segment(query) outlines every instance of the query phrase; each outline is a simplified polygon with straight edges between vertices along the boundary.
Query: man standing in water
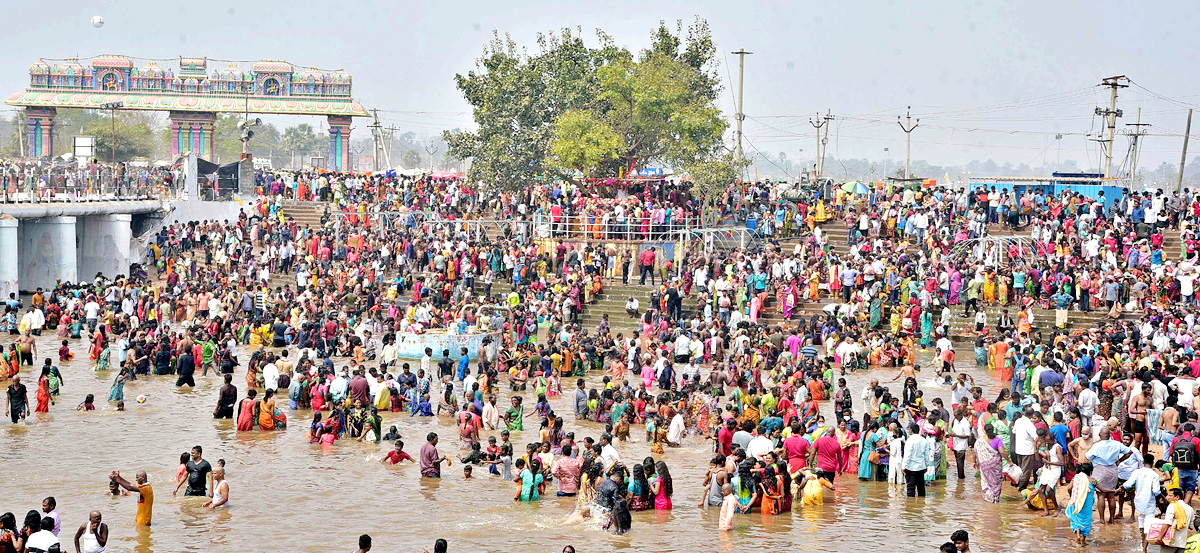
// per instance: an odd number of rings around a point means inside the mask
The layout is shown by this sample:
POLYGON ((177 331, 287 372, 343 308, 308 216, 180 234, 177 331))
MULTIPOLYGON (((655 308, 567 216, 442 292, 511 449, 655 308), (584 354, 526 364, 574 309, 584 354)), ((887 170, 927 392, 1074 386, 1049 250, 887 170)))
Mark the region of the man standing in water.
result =
POLYGON ((37 356, 37 349, 35 341, 31 335, 30 330, 26 330, 25 333, 17 338, 14 343, 18 347, 19 362, 19 366, 28 365, 33 366, 35 357, 37 356))
POLYGON ((440 465, 444 460, 449 466, 450 462, 446 456, 440 456, 436 448, 438 441, 438 435, 434 432, 430 432, 427 436, 427 442, 420 451, 419 456, 422 477, 441 478, 440 465))
POLYGON ((89 514, 88 522, 81 525, 74 536, 74 544, 77 552, 86 553, 99 553, 104 551, 108 540, 109 532, 108 526, 102 522, 102 514, 98 511, 93 510, 89 514))
POLYGON ((232 374, 224 374, 224 383, 219 392, 218 404, 214 412, 214 418, 219 419, 233 419, 234 407, 237 401, 237 388, 232 383, 232 374))
POLYGON ((119 475, 119 471, 113 471, 110 476, 110 480, 129 491, 139 493, 139 497, 135 524, 138 526, 150 526, 152 521, 152 513, 154 497, 152 486, 148 482, 147 473, 143 470, 139 470, 135 475, 136 486, 132 484, 119 475))
POLYGON ((929 465, 930 455, 930 447, 928 439, 921 435, 919 426, 915 423, 909 423, 909 437, 905 439, 903 455, 903 467, 908 497, 926 497, 924 475, 929 465))
POLYGON ((9 415, 13 424, 15 424, 26 417, 28 413, 28 403, 27 390, 26 386, 22 384, 20 376, 13 376, 12 383, 7 389, 6 398, 6 415, 9 415))
POLYGON ((206 478, 209 477, 213 469, 209 463, 202 459, 202 447, 198 445, 191 449, 191 458, 186 465, 187 478, 180 481, 173 492, 173 496, 177 495, 179 488, 183 486, 186 481, 187 487, 185 491, 185 496, 207 496, 207 483, 206 478))
POLYGON ((224 477, 224 468, 219 466, 212 471, 213 487, 213 497, 203 505, 208 509, 212 510, 227 503, 229 499, 229 491, 228 484, 224 477))

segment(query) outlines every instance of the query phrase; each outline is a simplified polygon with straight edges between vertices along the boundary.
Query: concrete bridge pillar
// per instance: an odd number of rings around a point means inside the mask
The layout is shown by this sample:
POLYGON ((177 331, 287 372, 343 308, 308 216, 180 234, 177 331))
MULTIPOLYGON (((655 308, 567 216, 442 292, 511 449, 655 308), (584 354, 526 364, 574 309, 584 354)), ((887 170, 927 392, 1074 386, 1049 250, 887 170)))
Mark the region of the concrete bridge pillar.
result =
POLYGON ((78 253, 78 276, 82 279, 91 281, 98 272, 111 279, 119 275, 128 275, 132 231, 131 222, 133 217, 129 214, 106 214, 84 217, 81 244, 78 253))
POLYGON ((27 220, 22 230, 19 246, 19 268, 18 272, 20 288, 25 291, 31 291, 37 288, 52 289, 58 281, 69 282, 78 282, 78 264, 76 234, 76 217, 60 216, 47 218, 27 220))
POLYGON ((3 260, 0 264, 0 301, 7 300, 10 293, 19 293, 18 282, 18 263, 20 258, 18 247, 18 234, 19 220, 10 216, 0 216, 0 256, 3 260))

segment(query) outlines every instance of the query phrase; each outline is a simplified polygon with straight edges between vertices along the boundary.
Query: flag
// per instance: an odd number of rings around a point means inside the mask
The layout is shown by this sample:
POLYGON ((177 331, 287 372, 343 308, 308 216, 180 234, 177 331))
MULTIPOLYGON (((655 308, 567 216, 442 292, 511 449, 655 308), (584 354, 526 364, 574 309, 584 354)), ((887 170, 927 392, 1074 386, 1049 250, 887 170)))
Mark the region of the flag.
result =
POLYGON ((948 185, 951 183, 950 177, 947 170, 944 176, 944 183, 948 185))

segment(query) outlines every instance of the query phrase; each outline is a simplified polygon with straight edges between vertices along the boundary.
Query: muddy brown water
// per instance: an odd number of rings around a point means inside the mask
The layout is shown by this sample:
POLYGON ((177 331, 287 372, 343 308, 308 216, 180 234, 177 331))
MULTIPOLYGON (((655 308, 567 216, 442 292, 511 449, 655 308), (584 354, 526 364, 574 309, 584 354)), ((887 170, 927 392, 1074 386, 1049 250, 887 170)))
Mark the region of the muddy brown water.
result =
MULTIPOLYGON (((738 515, 734 532, 717 532, 717 508, 698 508, 711 445, 698 436, 688 436, 683 447, 666 449, 664 457, 674 477, 674 511, 634 513, 631 533, 615 537, 590 523, 568 527, 559 525, 574 507, 574 498, 554 498, 552 483, 540 503, 514 503, 514 485, 479 469, 474 480, 464 480, 459 463, 443 468, 443 479, 421 479, 417 465, 386 466, 379 461, 393 445, 341 440, 325 449, 304 439, 312 411, 287 411, 290 425, 285 432, 236 432, 233 421, 211 419, 220 383, 218 376, 198 377, 196 389, 175 389, 173 376, 145 377, 125 385, 126 413, 105 402, 114 373, 92 371, 85 340, 70 343, 77 359, 59 364, 66 384, 49 414, 33 414, 26 422, 11 426, 5 417, 0 426, 0 512, 12 511, 20 521, 47 496, 56 496, 63 524, 61 539, 68 545, 90 510, 100 510, 111 529, 108 551, 165 552, 188 551, 356 551, 358 535, 369 532, 378 551, 422 551, 439 538, 449 539, 451 551, 560 551, 568 543, 580 551, 634 550, 643 551, 825 551, 880 550, 900 552, 936 551, 954 529, 967 528, 976 547, 984 551, 1040 551, 1075 550, 1066 516, 1046 517, 1018 505, 1019 495, 1006 485, 1000 506, 983 502, 977 478, 957 479, 952 466, 948 480, 936 483, 924 500, 905 498, 902 488, 841 475, 823 505, 778 515, 738 515), (231 495, 228 507, 213 512, 202 508, 203 498, 171 497, 179 455, 198 443, 209 461, 226 460, 231 495), (153 527, 135 529, 136 496, 113 498, 107 495, 107 476, 114 469, 131 480, 137 470, 146 470, 156 492, 153 527), (73 411, 89 392, 97 397, 97 412, 73 411), (133 399, 143 393, 150 399, 143 405, 133 399)), ((384 427, 398 425, 409 453, 416 457, 427 431, 440 433, 442 453, 462 454, 450 417, 410 417, 405 413, 383 413, 384 427)), ((1138 547, 1135 527, 1096 526, 1087 551, 1128 552, 1138 547)), ((577 438, 600 435, 601 425, 574 421, 568 395, 550 400, 577 438)), ((878 369, 846 376, 861 413, 857 395, 870 378, 890 381, 895 371, 878 369)), ((633 432, 636 442, 616 445, 623 461, 638 461, 650 454, 642 432, 633 432)), ((1002 387, 999 379, 974 365, 966 367, 990 398, 1002 387)), ((949 389, 932 385, 930 374, 918 375, 928 403, 934 396, 949 401, 949 389)), ((511 439, 518 449, 538 436, 533 418, 511 439)), ((57 354, 58 340, 49 333, 38 340, 39 351, 57 354)), ((35 377, 27 366, 21 373, 34 401, 35 377)), ((233 377, 244 396, 244 371, 233 377)), ((502 390, 499 405, 507 405, 509 392, 502 390)), ((974 360, 970 351, 962 351, 958 359, 974 360)), ((588 385, 599 385, 601 375, 592 375, 588 385)), ((832 418, 831 401, 822 408, 832 418)), ((888 386, 899 394, 900 381, 888 386)))

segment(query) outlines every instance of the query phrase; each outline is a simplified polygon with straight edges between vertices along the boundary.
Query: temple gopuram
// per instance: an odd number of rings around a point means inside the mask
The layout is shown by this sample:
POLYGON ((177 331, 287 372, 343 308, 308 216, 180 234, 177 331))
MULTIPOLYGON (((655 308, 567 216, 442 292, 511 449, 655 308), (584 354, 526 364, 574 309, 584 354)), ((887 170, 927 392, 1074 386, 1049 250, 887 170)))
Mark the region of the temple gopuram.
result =
POLYGON ((41 58, 30 67, 29 87, 10 96, 5 104, 25 108, 28 139, 27 156, 36 158, 53 156, 54 119, 58 109, 103 109, 104 104, 122 103, 120 109, 167 111, 170 122, 173 155, 191 151, 207 159, 214 150, 214 125, 218 113, 236 113, 323 116, 327 118, 330 144, 327 168, 336 172, 350 167, 350 134, 352 118, 369 116, 368 112, 351 98, 352 78, 345 70, 325 71, 311 68, 301 69, 285 61, 225 62, 203 58, 179 57, 173 67, 161 67, 158 60, 136 61, 123 56, 103 55, 88 59, 64 59, 51 64, 41 58))

